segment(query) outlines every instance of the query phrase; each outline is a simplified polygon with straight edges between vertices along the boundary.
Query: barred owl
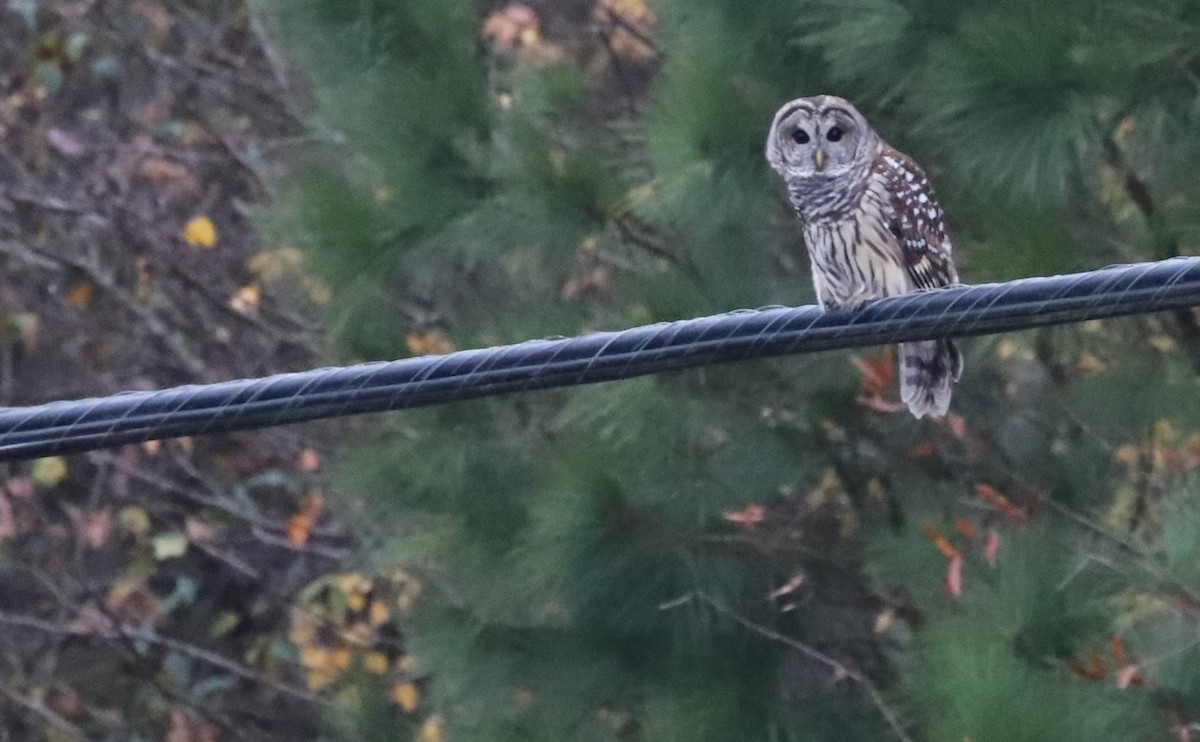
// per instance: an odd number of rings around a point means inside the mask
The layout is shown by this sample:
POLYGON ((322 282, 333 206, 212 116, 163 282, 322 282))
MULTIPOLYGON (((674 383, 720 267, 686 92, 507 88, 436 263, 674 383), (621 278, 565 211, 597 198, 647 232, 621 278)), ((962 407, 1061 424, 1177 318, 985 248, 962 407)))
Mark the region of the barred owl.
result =
MULTIPOLYGON (((942 210, 924 173, 914 161, 885 143, 853 105, 833 95, 794 99, 777 111, 766 143, 766 159, 786 182, 789 199, 799 217, 811 265, 814 286, 821 306, 857 307, 867 300, 958 283, 958 276, 952 260, 951 245, 942 210)), ((946 415, 950 404, 952 384, 961 374, 963 360, 949 338, 900 344, 900 397, 915 417, 946 415)))

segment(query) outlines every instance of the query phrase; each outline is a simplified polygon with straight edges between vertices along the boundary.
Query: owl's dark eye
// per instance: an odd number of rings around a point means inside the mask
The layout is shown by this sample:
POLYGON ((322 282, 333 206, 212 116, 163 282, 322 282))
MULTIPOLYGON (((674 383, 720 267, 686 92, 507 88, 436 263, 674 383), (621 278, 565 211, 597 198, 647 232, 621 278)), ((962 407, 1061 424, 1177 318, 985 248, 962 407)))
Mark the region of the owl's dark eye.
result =
POLYGON ((802 129, 798 129, 793 132, 792 137, 793 141, 798 144, 807 144, 810 140, 809 134, 802 129))
POLYGON ((837 142, 843 137, 844 131, 839 127, 835 126, 828 131, 826 135, 826 139, 831 142, 837 142))

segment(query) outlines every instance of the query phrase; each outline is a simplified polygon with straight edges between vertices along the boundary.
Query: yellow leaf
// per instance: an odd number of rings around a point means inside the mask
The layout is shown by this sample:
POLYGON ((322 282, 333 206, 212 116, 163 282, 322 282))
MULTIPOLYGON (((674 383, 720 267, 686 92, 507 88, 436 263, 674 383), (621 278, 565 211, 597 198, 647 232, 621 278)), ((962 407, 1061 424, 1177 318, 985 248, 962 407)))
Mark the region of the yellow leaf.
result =
POLYGON ((442 724, 440 716, 434 715, 427 719, 422 725, 417 738, 417 742, 442 742, 443 737, 441 728, 442 724))
POLYGON ((333 297, 332 290, 328 285, 318 279, 306 275, 303 282, 311 300, 316 304, 322 306, 327 305, 331 302, 333 297))
POLYGON ((369 608, 369 612, 368 621, 372 626, 377 627, 381 625, 387 621, 389 616, 389 611, 385 604, 379 601, 373 601, 369 608))
POLYGON ((299 271, 303 264, 303 255, 298 248, 290 246, 284 246, 274 249, 260 251, 249 258, 246 264, 248 270, 266 281, 274 281, 299 271))
POLYGON ((364 658, 364 664, 367 670, 379 676, 388 672, 389 666, 387 655, 382 652, 374 651, 366 654, 364 658))
POLYGON ((1159 351, 1165 353, 1173 351, 1178 348, 1177 342, 1170 336, 1163 334, 1157 334, 1149 337, 1147 342, 1154 348, 1159 351))
POLYGON ((143 535, 150 529, 151 523, 147 513, 142 507, 130 505, 123 508, 118 513, 117 520, 122 529, 136 535, 143 535))
POLYGON ((190 220, 184 228, 183 237, 187 243, 204 248, 211 248, 216 245, 217 237, 215 226, 210 218, 206 216, 197 216, 190 220))
POLYGON ((397 683, 393 688, 392 699, 407 713, 412 713, 416 708, 419 701, 419 693, 415 685, 411 682, 397 683))
POLYGON ((287 536, 289 541, 297 546, 304 545, 308 541, 313 523, 313 517, 305 513, 300 513, 290 517, 287 528, 287 536))
POLYGON ((238 290, 231 298, 229 302, 229 306, 236 311, 243 314, 251 312, 257 309, 260 303, 261 297, 261 290, 257 284, 249 284, 238 290))
POLYGON ((323 690, 337 680, 338 675, 337 672, 329 668, 311 669, 307 676, 307 684, 310 691, 317 692, 323 690))
POLYGON ((180 557, 186 553, 188 546, 187 537, 182 533, 175 532, 159 534, 152 539, 152 546, 155 559, 159 561, 180 557))
POLYGON ((65 478, 67 471, 66 460, 59 456, 36 459, 32 466, 31 479, 35 484, 45 487, 50 487, 55 485, 65 478))
POLYGON ((301 648, 300 662, 305 668, 314 669, 326 667, 329 663, 329 650, 318 646, 308 645, 301 648))

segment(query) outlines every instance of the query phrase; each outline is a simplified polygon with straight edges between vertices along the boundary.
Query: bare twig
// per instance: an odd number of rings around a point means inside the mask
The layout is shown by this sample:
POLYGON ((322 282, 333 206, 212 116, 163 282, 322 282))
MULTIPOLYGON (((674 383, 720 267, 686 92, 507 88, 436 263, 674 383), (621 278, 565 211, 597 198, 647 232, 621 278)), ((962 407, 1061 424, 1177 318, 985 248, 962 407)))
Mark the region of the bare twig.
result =
POLYGON ((47 264, 70 268, 80 271, 95 285, 120 304, 140 321, 147 331, 174 354, 190 373, 201 380, 210 373, 206 363, 186 346, 178 334, 174 332, 151 310, 139 302, 128 292, 120 286, 112 275, 84 259, 67 257, 37 250, 13 241, 0 241, 0 252, 43 267, 47 264))
POLYGON ((320 696, 309 691, 289 685, 253 668, 248 667, 219 654, 179 640, 163 636, 154 630, 128 626, 113 621, 108 628, 83 628, 64 623, 48 621, 34 617, 0 612, 0 624, 30 629, 52 634, 87 637, 97 637, 110 640, 127 640, 157 646, 180 653, 225 671, 242 679, 277 691, 282 694, 312 703, 324 704, 325 700, 320 696))
POLYGON ((69 734, 78 739, 84 739, 85 735, 80 728, 49 708, 44 703, 23 696, 5 685, 0 684, 0 693, 14 704, 24 709, 43 720, 52 726, 69 734))
POLYGON ((718 613, 734 621, 745 628, 766 638, 780 643, 829 668, 833 673, 835 679, 847 678, 861 686, 897 738, 903 742, 914 742, 901 725, 898 713, 887 703, 882 694, 868 678, 859 671, 849 667, 836 659, 806 644, 763 625, 751 621, 705 593, 696 592, 663 607, 673 607, 684 604, 690 598, 707 605, 718 613))

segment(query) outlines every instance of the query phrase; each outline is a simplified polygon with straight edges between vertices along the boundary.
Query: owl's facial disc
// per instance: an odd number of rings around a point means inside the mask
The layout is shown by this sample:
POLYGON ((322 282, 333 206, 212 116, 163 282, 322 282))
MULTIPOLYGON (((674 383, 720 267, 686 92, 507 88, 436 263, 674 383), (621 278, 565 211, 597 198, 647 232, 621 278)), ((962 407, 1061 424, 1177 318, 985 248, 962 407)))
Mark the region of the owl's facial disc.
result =
POLYGON ((874 142, 873 134, 860 114, 847 101, 830 96, 797 99, 783 106, 776 115, 767 149, 767 158, 773 168, 785 178, 834 178, 845 174, 861 160, 871 156, 866 151, 874 142))

